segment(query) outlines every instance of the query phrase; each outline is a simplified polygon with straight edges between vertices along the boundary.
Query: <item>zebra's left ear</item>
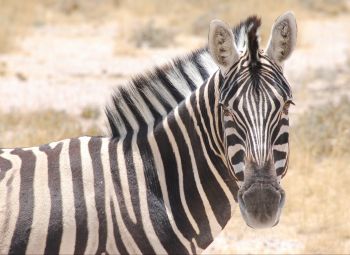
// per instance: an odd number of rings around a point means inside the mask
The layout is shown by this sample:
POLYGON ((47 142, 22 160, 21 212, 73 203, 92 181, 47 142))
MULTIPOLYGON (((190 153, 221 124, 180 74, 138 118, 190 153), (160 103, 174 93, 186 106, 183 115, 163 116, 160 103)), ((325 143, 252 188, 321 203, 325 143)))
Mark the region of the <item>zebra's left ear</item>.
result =
POLYGON ((295 17, 293 13, 289 11, 277 18, 272 28, 270 38, 267 46, 266 51, 267 56, 271 58, 277 65, 283 66, 283 62, 289 57, 294 49, 296 44, 297 32, 297 26, 295 17))

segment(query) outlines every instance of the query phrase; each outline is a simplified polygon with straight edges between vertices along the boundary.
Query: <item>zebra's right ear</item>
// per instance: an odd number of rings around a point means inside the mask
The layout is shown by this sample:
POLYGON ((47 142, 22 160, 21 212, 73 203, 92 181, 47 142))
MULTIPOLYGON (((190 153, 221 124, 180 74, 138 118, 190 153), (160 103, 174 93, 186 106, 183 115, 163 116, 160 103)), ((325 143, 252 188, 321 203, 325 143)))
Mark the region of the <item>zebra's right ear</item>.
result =
POLYGON ((234 36, 231 29, 227 24, 220 20, 213 20, 210 24, 209 34, 208 39, 208 45, 210 54, 213 59, 219 67, 221 71, 224 76, 230 68, 239 58, 239 54, 235 44, 234 36))

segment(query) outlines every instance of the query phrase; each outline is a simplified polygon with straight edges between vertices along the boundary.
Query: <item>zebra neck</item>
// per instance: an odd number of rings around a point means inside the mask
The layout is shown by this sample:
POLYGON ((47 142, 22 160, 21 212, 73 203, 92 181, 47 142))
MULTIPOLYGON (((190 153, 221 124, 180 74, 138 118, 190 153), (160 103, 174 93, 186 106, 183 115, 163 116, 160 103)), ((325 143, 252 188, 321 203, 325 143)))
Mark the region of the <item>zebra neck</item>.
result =
MULTIPOLYGON (((218 119, 214 112, 217 103, 214 99, 217 74, 204 85, 195 91, 190 97, 171 112, 164 121, 155 127, 148 135, 149 142, 157 148, 159 158, 155 159, 155 164, 162 163, 156 167, 158 176, 163 176, 165 186, 162 190, 165 206, 169 208, 179 231, 188 240, 200 250, 205 248, 209 245, 230 219, 234 203, 234 198, 238 189, 235 183, 231 179, 222 154, 218 135, 218 119)), ((153 186, 153 192, 157 194, 157 189, 153 186)))

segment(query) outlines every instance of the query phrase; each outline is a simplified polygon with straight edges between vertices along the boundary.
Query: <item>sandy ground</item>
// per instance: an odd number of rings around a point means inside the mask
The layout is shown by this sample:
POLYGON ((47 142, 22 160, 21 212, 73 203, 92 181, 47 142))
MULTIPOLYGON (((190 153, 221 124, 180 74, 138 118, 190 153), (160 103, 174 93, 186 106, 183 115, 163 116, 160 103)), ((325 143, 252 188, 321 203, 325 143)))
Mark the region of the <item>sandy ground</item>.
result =
POLYGON ((67 110, 74 113, 78 113, 86 106, 104 107, 105 103, 112 92, 112 88, 125 81, 129 77, 155 65, 165 62, 171 58, 185 52, 185 49, 154 50, 146 52, 140 56, 115 56, 117 30, 116 26, 111 24, 104 24, 97 27, 91 27, 87 25, 65 26, 44 26, 34 29, 31 35, 19 40, 20 49, 18 53, 0 56, 0 93, 2 97, 1 110, 6 112, 16 109, 25 111, 38 110, 45 108, 52 108, 58 110, 67 110))
MULTIPOLYGON (((45 25, 33 28, 32 33, 27 37, 18 39, 19 51, 15 53, 0 56, 0 94, 2 98, 1 110, 7 112, 14 109, 29 110, 40 110, 44 108, 51 108, 78 113, 86 106, 104 107, 113 87, 127 80, 130 75, 138 73, 157 64, 165 62, 172 57, 186 53, 188 49, 179 48, 147 50, 141 56, 124 56, 116 55, 118 28, 115 23, 108 23, 94 26, 84 25, 67 26, 63 25, 45 25)), ((295 112, 301 112, 315 102, 321 103, 329 98, 329 94, 350 94, 345 84, 349 81, 347 64, 350 60, 349 39, 350 35, 348 26, 350 18, 343 17, 332 19, 303 21, 299 26, 299 37, 297 49, 285 66, 286 75, 293 88, 297 105, 295 112)))
MULTIPOLYGON (((182 48, 149 50, 144 54, 139 56, 115 55, 116 41, 118 34, 118 28, 114 23, 95 26, 83 25, 70 26, 58 25, 54 26, 46 25, 35 27, 28 37, 19 39, 19 52, 0 56, 0 81, 1 111, 8 112, 16 109, 23 111, 41 110, 47 108, 51 108, 79 114, 85 106, 94 106, 103 109, 113 87, 127 80, 130 75, 138 73, 156 64, 163 63, 172 57, 189 51, 182 48)), ((292 119, 312 105, 331 99, 338 100, 340 95, 349 95, 350 91, 347 84, 350 80, 349 76, 350 36, 349 30, 350 18, 346 17, 339 17, 334 19, 316 20, 310 20, 299 23, 299 36, 298 47, 291 59, 286 64, 285 69, 286 75, 294 90, 297 107, 291 111, 292 119)), ((240 224, 244 224, 242 220, 233 219, 227 228, 215 241, 205 253, 225 253, 234 250, 238 253, 285 253, 302 251, 304 244, 299 240, 292 238, 297 235, 293 231, 284 229, 282 234, 277 227, 273 230, 261 231, 253 231, 247 228, 238 235, 234 235, 234 227, 240 224)), ((240 216, 237 208, 236 217, 240 216)))

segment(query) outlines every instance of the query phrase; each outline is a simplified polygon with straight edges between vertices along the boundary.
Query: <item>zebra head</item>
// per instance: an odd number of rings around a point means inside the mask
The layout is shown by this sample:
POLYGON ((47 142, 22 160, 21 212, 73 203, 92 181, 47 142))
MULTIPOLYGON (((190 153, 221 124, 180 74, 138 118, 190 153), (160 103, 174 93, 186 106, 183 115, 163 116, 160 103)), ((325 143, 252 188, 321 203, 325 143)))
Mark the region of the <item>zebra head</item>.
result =
POLYGON ((290 11, 278 18, 273 26, 269 42, 266 51, 259 50, 257 31, 260 25, 260 19, 254 16, 247 19, 245 23, 244 39, 237 38, 237 31, 232 32, 229 26, 221 21, 215 20, 210 23, 209 42, 208 46, 210 53, 220 70, 218 104, 218 118, 222 128, 220 133, 227 163, 240 188, 238 194, 238 200, 243 218, 250 227, 257 228, 272 227, 278 223, 280 215, 285 199, 285 194, 280 185, 280 180, 287 170, 289 149, 288 120, 288 109, 292 101, 291 89, 283 74, 283 63, 293 50, 296 42, 297 27, 294 16, 290 11), (246 45, 242 48, 237 42, 241 42, 246 45))

